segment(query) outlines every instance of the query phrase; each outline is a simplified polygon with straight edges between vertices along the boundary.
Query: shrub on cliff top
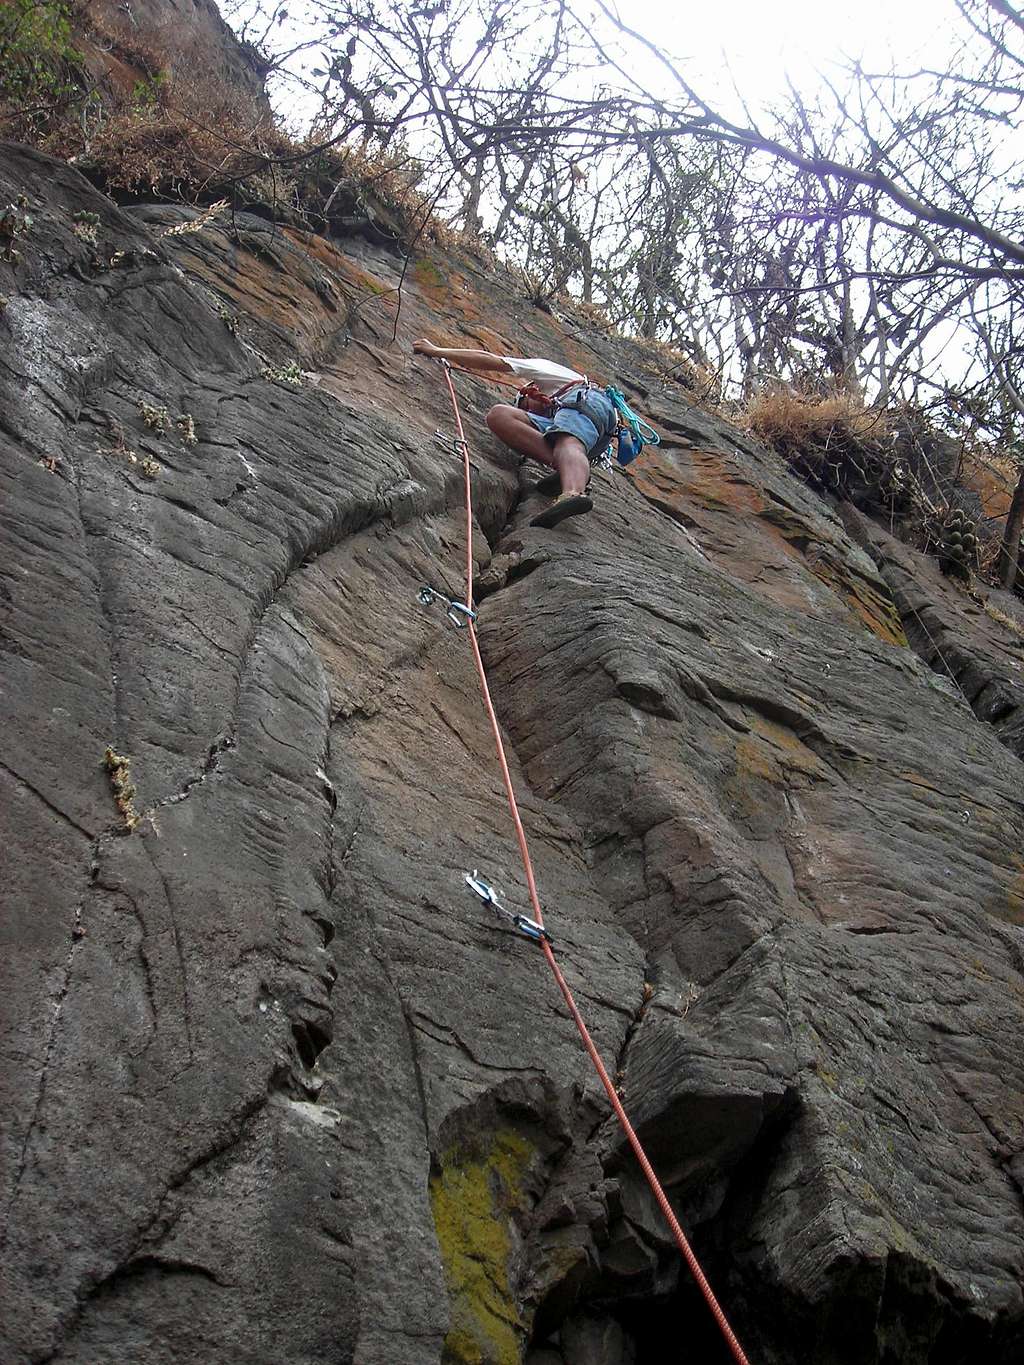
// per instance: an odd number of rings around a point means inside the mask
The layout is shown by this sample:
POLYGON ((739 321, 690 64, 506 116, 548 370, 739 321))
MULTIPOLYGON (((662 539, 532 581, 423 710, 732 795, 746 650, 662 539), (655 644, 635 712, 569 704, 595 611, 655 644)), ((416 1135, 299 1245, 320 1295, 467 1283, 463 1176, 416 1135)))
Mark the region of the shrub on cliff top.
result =
POLYGON ((779 452, 794 471, 811 484, 864 505, 891 509, 905 506, 909 493, 907 465, 897 446, 895 420, 887 410, 867 406, 858 396, 843 392, 827 395, 804 394, 782 386, 765 390, 754 397, 740 415, 741 422, 758 438, 779 452))
POLYGON ((391 240, 429 239, 447 241, 453 236, 432 213, 433 203, 418 189, 423 167, 398 140, 385 152, 336 143, 317 129, 299 142, 286 133, 266 102, 199 57, 191 40, 169 24, 142 30, 121 19, 119 10, 87 0, 0 0, 0 134, 35 146, 76 166, 109 191, 203 202, 229 192, 233 203, 318 230, 374 231, 391 240))
POLYGON ((194 198, 208 182, 222 183, 265 167, 268 158, 293 151, 266 103, 232 85, 196 58, 170 26, 145 33, 117 26, 110 9, 80 0, 8 0, 0 5, 0 135, 27 142, 90 171, 108 187, 131 191, 186 190, 194 198))
POLYGON ((71 40, 71 26, 68 7, 62 0, 6 0, 0 8, 0 127, 5 114, 22 122, 38 117, 67 100, 76 88, 75 69, 78 57, 71 40))
POLYGON ((788 388, 778 387, 759 392, 749 403, 743 415, 745 424, 753 434, 785 455, 813 447, 824 450, 841 442, 878 443, 890 435, 893 425, 884 411, 866 406, 860 397, 842 392, 831 395, 803 394, 788 388))
POLYGON ((253 101, 221 87, 216 79, 176 75, 138 85, 129 99, 111 99, 103 110, 59 122, 41 141, 43 148, 84 170, 95 172, 108 188, 132 191, 185 192, 185 197, 196 197, 264 168, 269 157, 285 154, 291 146, 269 115, 253 101))

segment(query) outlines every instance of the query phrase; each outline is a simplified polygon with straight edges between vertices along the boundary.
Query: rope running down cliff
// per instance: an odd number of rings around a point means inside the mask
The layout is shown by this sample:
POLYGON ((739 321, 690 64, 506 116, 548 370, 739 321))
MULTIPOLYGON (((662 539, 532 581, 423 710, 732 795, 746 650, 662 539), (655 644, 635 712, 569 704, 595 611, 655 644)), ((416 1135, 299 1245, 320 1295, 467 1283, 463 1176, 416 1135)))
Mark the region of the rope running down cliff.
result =
MULTIPOLYGON (((540 941, 541 948, 617 1117, 680 1250, 738 1365, 750 1365, 724 1314, 676 1217, 635 1131, 632 1126, 605 1066, 596 1048, 556 959, 550 942, 545 938, 540 941)), ((534 916, 538 925, 543 925, 543 916, 530 855, 499 727, 494 709, 473 619, 467 619, 469 637, 484 702, 494 739, 511 815, 515 829, 534 916)), ((472 497, 469 452, 449 363, 441 361, 452 404, 459 448, 464 461, 467 548, 465 605, 471 613, 473 605, 473 578, 472 497)))

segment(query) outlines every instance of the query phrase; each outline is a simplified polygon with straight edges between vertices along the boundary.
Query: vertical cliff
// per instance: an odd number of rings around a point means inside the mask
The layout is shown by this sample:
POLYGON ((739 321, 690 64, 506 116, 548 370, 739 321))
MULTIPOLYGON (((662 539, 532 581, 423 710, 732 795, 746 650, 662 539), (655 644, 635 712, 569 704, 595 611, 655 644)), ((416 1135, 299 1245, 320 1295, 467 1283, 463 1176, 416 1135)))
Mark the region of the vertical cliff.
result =
POLYGON ((0 149, 0 204, 28 196, 31 218, 0 270, 0 381, 3 913, 3 1360, 22 1362, 519 1362, 562 1365, 724 1358, 537 953, 467 894, 462 874, 479 867, 518 909, 528 904, 465 638, 415 599, 422 582, 457 591, 465 545, 459 460, 433 433, 451 430, 446 391, 407 343, 425 332, 517 354, 546 354, 621 383, 665 436, 628 474, 598 475, 595 512, 552 532, 532 529, 531 473, 484 432, 488 385, 458 381, 471 434, 481 635, 558 955, 653 1160, 753 1361, 1015 1363, 1023 1353, 1024 821, 1020 729, 1024 638, 863 518, 822 501, 747 437, 695 407, 642 348, 533 308, 503 271, 465 254, 395 249, 174 207, 117 208, 69 167, 10 144, 0 149))

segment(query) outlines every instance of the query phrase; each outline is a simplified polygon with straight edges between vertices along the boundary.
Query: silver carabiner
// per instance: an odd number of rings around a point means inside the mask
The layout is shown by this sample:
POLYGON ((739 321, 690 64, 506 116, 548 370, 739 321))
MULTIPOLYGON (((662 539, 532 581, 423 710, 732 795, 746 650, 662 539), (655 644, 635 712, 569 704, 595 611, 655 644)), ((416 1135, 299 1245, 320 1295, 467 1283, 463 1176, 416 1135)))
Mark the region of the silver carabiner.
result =
POLYGON ((466 438, 448 434, 436 428, 434 435, 435 440, 444 450, 459 457, 468 452, 469 443, 466 438))
POLYGON ((502 906, 493 887, 474 869, 473 873, 464 873, 464 880, 471 889, 502 918, 506 919, 521 935, 537 942, 546 941, 553 942, 551 936, 543 925, 525 915, 511 911, 502 906))
POLYGON ((467 884, 483 901, 500 911, 503 910, 498 901, 496 893, 491 885, 479 875, 475 868, 472 874, 468 873, 464 874, 464 879, 467 884))
POLYGON ((423 606, 430 606, 437 602, 444 603, 446 610, 446 616, 453 626, 461 629, 466 627, 470 621, 476 621, 477 613, 463 603, 447 597, 428 585, 422 585, 417 594, 417 599, 423 606))

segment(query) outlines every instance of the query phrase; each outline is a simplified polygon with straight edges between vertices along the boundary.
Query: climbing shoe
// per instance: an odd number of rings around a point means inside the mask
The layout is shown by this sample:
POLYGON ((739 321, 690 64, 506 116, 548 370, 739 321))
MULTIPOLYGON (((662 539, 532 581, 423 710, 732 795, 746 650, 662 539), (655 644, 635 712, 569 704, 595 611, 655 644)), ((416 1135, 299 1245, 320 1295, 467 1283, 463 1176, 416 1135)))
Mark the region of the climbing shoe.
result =
POLYGON ((561 481, 560 474, 556 470, 536 481, 533 485, 532 491, 546 495, 553 495, 561 493, 561 481))
MULTIPOLYGON (((530 491, 546 495, 552 495, 561 493, 561 478, 558 471, 554 471, 534 483, 530 491)), ((588 479, 585 492, 589 493, 593 479, 588 479)))
POLYGON ((567 518, 589 512, 593 506, 592 499, 584 494, 562 494, 548 507, 531 519, 530 526, 549 528, 554 527, 567 518))

